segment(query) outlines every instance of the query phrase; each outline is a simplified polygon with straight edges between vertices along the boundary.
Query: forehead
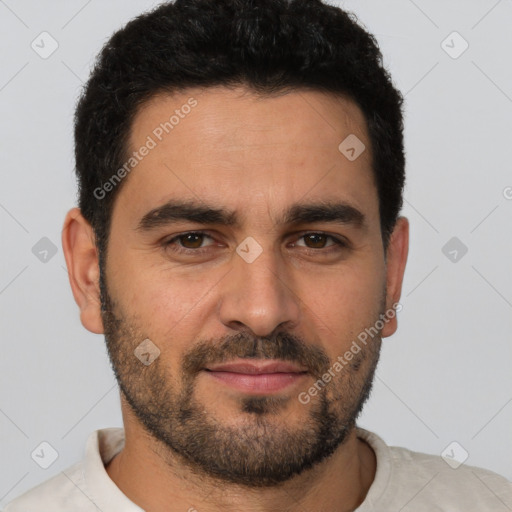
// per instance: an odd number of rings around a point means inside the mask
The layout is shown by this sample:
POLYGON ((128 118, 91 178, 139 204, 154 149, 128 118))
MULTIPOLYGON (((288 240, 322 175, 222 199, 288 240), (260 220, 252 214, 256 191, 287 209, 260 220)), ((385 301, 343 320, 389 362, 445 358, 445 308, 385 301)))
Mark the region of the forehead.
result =
POLYGON ((132 124, 129 142, 130 155, 135 152, 137 157, 114 207, 136 217, 173 198, 203 201, 247 213, 276 212, 301 199, 346 200, 365 210, 370 217, 377 212, 377 199, 371 163, 371 149, 365 118, 358 106, 348 99, 315 91, 296 91, 277 96, 260 96, 242 87, 231 89, 218 87, 203 89, 192 89, 174 94, 161 94, 154 97, 140 108, 132 124), (349 159, 344 151, 347 145, 362 153, 355 159, 349 159))

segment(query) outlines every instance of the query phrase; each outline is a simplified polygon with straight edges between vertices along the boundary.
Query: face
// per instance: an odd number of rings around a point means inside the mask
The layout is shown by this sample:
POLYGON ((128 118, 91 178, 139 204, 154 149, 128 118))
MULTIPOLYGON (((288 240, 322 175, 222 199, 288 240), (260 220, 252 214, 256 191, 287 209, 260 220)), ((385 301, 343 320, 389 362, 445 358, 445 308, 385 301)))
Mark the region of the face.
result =
POLYGON ((306 90, 262 99, 245 89, 210 88, 154 98, 140 110, 133 123, 130 143, 132 152, 152 146, 129 173, 114 206, 107 258, 101 277, 101 316, 111 361, 123 394, 135 417, 152 437, 163 459, 177 458, 198 473, 249 486, 273 486, 321 462, 346 440, 370 391, 382 337, 393 333, 393 321, 385 325, 350 358, 345 356, 364 329, 374 326, 393 302, 387 290, 387 271, 382 244, 377 193, 371 167, 371 148, 364 117, 354 102, 306 90), (357 159, 348 159, 337 147, 352 133, 367 147, 357 159), (178 109, 171 128, 161 128, 178 109))

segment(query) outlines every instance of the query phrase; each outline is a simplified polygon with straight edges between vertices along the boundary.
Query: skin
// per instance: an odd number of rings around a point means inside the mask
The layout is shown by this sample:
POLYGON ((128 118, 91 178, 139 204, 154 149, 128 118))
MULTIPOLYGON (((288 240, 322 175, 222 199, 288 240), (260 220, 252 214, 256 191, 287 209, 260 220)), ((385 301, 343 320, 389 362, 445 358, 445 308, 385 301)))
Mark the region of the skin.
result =
MULTIPOLYGON (((409 224, 405 217, 399 217, 385 255, 381 236, 377 192, 371 167, 371 147, 364 116, 352 101, 313 91, 292 92, 282 96, 261 98, 244 88, 228 89, 221 87, 156 96, 141 108, 134 120, 130 140, 133 151, 143 145, 148 135, 192 96, 199 104, 140 162, 127 178, 115 203, 105 271, 111 303, 122 323, 117 325, 120 378, 139 393, 141 402, 149 398, 151 372, 163 377, 171 390, 182 391, 183 383, 179 378, 183 356, 204 340, 218 340, 237 334, 260 338, 279 331, 296 336, 309 347, 316 347, 332 363, 348 350, 360 331, 375 324, 380 314, 399 301, 407 257, 409 224), (240 223, 234 226, 178 221, 143 234, 135 229, 142 215, 171 199, 189 199, 234 210, 240 223), (291 225, 281 222, 282 213, 295 202, 342 201, 349 203, 365 214, 365 227, 331 222, 306 222, 291 225), (162 246, 163 241, 193 230, 205 230, 212 238, 203 239, 203 255, 184 254, 162 246), (158 359, 147 367, 134 360, 123 361, 144 338, 149 338, 161 349, 158 359), (337 148, 349 134, 355 134, 367 148, 355 161, 349 161, 337 148), (248 263, 234 250, 247 237, 253 237, 263 250, 253 263, 248 263), (338 247, 329 239, 308 248, 304 233, 325 234, 347 240, 348 247, 338 247), (144 384, 136 388, 137 376, 144 384)), ((121 402, 126 438, 125 448, 106 466, 107 473, 124 494, 148 512, 195 509, 202 511, 353 510, 362 503, 375 476, 376 460, 372 449, 355 435, 353 427, 331 456, 280 484, 255 487, 217 480, 197 469, 148 432, 121 393, 121 402)), ((201 372, 194 380, 193 397, 211 419, 221 426, 232 429, 257 428, 257 417, 278 432, 300 432, 321 398, 316 396, 305 406, 296 398, 301 391, 307 391, 317 379, 310 374, 277 394, 284 402, 271 414, 251 415, 239 407, 245 396, 201 372)), ((66 215, 62 239, 72 289, 84 327, 97 335, 109 331, 108 318, 101 313, 98 257, 92 229, 76 207, 66 215)), ((338 414, 357 397, 347 394, 349 377, 357 395, 370 378, 371 357, 376 362, 379 350, 366 349, 361 357, 361 370, 343 370, 319 395, 326 395, 338 414)), ((393 334, 397 328, 396 316, 388 321, 374 342, 393 334)))

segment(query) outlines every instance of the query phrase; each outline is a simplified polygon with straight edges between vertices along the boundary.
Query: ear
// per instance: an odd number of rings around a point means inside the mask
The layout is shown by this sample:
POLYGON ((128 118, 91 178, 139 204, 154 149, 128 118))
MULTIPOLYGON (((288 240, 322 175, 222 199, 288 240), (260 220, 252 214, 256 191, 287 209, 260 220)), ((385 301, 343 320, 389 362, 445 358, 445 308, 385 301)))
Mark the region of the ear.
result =
MULTIPOLYGON (((393 305, 399 302, 401 294, 403 278, 408 254, 409 238, 409 223, 407 218, 403 217, 399 217, 390 238, 387 250, 386 277, 387 292, 386 297, 386 311, 394 309, 393 305)), ((397 319, 396 314, 386 322, 381 332, 383 338, 393 335, 397 329, 397 319)), ((395 311, 401 309, 399 306, 395 311)))
POLYGON ((79 208, 73 208, 67 213, 62 232, 62 244, 67 266, 70 283, 74 298, 80 309, 80 316, 81 322, 86 329, 96 334, 104 334, 103 325, 101 315, 101 309, 99 279, 99 260, 95 243, 94 231, 88 221, 83 217, 79 208))

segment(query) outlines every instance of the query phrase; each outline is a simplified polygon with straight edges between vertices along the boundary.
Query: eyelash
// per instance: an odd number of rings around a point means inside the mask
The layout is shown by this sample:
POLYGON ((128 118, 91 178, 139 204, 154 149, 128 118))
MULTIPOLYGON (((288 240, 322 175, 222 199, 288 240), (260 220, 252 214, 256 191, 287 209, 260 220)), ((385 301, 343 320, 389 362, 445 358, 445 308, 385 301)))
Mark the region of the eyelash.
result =
MULTIPOLYGON (((202 231, 188 231, 175 236, 162 243, 163 248, 171 247, 174 252, 184 254, 200 255, 209 249, 210 246, 202 247, 194 249, 192 248, 180 247, 174 244, 179 241, 179 239, 188 235, 201 235, 213 240, 213 237, 206 232, 202 231)), ((335 243, 325 248, 313 248, 305 246, 301 246, 305 250, 309 252, 319 253, 321 251, 325 254, 336 250, 349 248, 349 244, 340 238, 325 233, 320 231, 309 231, 311 232, 306 232, 299 236, 297 240, 313 234, 324 235, 335 243)))

